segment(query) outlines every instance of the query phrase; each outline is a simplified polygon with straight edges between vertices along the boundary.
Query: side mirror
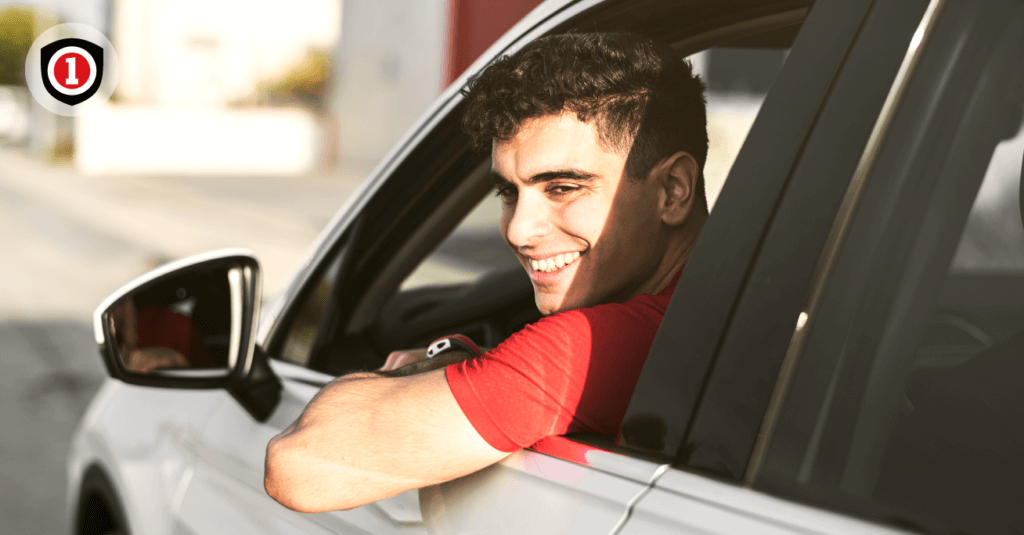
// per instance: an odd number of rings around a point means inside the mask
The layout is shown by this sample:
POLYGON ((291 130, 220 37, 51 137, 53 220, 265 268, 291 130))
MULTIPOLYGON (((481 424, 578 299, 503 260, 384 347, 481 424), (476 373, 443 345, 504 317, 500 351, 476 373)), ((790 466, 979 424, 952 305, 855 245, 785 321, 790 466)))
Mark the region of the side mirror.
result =
POLYGON ((94 332, 109 374, 123 382, 136 385, 181 388, 234 388, 246 382, 253 366, 256 325, 260 298, 259 264, 250 252, 242 250, 225 250, 195 256, 169 263, 145 274, 121 287, 102 302, 94 313, 94 332))

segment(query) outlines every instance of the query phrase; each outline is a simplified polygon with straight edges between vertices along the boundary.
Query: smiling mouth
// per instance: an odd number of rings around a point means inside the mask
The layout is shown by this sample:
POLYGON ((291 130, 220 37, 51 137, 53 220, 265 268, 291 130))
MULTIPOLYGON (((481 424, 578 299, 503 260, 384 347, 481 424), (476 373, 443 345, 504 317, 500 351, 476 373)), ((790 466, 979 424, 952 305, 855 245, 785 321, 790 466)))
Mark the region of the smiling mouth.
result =
POLYGON ((534 271, 547 273, 556 271, 575 262, 580 256, 580 252, 574 252, 570 253, 564 253, 560 254, 540 260, 528 259, 530 266, 534 271))

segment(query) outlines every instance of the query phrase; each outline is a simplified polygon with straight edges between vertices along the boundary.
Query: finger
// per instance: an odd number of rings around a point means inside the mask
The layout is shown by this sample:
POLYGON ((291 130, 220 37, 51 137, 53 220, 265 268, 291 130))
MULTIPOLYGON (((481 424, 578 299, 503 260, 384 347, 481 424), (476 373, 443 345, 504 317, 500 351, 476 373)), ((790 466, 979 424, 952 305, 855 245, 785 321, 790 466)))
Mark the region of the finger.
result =
POLYGON ((400 366, 399 362, 403 353, 399 351, 394 351, 389 354, 384 365, 379 370, 386 371, 393 370, 400 366))

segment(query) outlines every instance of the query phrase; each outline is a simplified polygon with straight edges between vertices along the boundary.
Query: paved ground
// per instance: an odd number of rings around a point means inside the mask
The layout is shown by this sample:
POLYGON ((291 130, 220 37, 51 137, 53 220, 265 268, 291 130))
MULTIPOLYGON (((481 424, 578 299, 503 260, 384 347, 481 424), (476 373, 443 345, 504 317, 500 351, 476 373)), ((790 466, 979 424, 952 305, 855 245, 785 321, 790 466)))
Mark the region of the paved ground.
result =
POLYGON ((298 179, 97 178, 79 176, 72 168, 49 166, 14 149, 0 149, 0 423, 0 533, 66 533, 64 518, 64 461, 73 428, 105 375, 91 333, 91 312, 101 299, 116 287, 162 261, 225 247, 244 247, 253 250, 262 263, 265 277, 264 292, 268 297, 284 286, 319 232, 370 171, 365 165, 298 179))

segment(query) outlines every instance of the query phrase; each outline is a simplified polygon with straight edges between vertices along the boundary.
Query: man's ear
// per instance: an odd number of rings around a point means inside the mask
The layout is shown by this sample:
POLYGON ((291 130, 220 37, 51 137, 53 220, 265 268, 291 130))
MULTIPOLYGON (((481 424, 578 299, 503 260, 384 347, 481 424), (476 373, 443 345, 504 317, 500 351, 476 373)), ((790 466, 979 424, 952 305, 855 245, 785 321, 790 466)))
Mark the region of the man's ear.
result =
POLYGON ((691 212, 694 205, 695 195, 699 173, 699 168, 695 159, 688 153, 684 151, 679 151, 659 162, 653 169, 648 179, 657 181, 659 188, 659 207, 662 221, 668 226, 678 226, 685 222, 691 212))

